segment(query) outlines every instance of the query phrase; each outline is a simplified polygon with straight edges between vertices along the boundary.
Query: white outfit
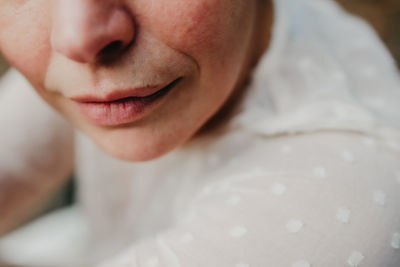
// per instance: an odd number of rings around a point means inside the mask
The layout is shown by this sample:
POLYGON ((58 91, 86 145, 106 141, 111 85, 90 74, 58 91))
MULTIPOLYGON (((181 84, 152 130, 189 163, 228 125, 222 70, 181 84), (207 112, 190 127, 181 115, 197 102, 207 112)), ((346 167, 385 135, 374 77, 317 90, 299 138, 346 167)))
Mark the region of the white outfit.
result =
MULTIPOLYGON (((338 266, 383 267, 400 267, 400 80, 394 62, 371 29, 363 22, 349 15, 329 0, 276 0, 275 5, 276 17, 271 48, 261 61, 239 111, 224 129, 193 140, 184 146, 159 159, 145 163, 127 163, 112 158, 102 152, 88 139, 80 134, 76 135, 76 162, 79 192, 78 208, 52 215, 6 237, 0 243, 0 256, 12 263, 22 263, 28 266, 64 266, 139 267, 266 267, 334 267, 338 266)), ((9 79, 2 87, 9 87, 13 79, 9 79)))

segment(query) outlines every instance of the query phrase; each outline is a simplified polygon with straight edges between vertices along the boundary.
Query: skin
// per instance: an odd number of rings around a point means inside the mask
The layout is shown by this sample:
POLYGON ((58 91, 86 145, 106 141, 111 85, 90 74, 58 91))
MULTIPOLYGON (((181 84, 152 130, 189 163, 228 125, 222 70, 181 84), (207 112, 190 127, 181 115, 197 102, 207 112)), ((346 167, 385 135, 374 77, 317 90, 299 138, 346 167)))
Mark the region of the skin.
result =
POLYGON ((161 156, 198 135, 201 128, 207 132, 224 121, 220 110, 233 108, 245 81, 259 58, 268 47, 272 18, 272 9, 270 0, 158 0, 0 0, 0 49, 9 62, 27 78, 41 97, 87 135, 105 151, 118 158, 131 161, 147 161, 161 156), (89 95, 104 96, 110 88, 136 87, 166 82, 183 76, 181 83, 170 92, 159 106, 144 117, 129 124, 110 127, 96 125, 87 121, 70 98, 79 95, 89 95), (119 42, 119 47, 109 46, 114 42, 119 42), (212 119, 212 127, 207 124, 212 119))

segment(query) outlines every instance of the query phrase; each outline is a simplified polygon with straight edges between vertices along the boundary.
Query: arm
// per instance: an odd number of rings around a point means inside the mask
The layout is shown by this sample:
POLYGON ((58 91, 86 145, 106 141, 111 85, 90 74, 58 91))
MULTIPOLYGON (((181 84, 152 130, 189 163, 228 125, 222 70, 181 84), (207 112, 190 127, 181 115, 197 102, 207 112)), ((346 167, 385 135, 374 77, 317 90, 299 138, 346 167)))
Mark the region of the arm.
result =
POLYGON ((49 196, 56 189, 66 181, 73 168, 73 136, 71 127, 54 112, 39 98, 31 87, 21 75, 14 70, 10 70, 0 82, 0 219, 0 236, 13 229, 32 215, 49 196))

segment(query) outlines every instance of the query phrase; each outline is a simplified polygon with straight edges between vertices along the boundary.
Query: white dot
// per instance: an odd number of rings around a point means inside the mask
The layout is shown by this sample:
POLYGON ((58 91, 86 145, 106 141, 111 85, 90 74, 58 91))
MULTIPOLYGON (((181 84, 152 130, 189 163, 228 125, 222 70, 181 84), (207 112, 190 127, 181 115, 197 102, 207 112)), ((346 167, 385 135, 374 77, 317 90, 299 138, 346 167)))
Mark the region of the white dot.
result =
POLYGON ((238 204, 242 199, 242 197, 238 195, 234 195, 232 196, 231 196, 227 199, 227 203, 232 206, 234 206, 238 204))
POLYGON ((400 233, 398 232, 397 232, 393 234, 391 242, 391 247, 395 248, 396 249, 400 249, 400 233))
POLYGON ((272 189, 271 190, 274 195, 279 196, 285 193, 286 189, 286 186, 282 184, 278 183, 275 183, 272 187, 272 189))
POLYGON ((156 257, 154 257, 152 258, 148 260, 147 259, 146 266, 151 267, 157 266, 159 262, 159 259, 156 257))
POLYGON ((303 260, 299 260, 301 261, 298 261, 291 265, 293 266, 290 267, 311 267, 311 264, 308 262, 303 260))
POLYGON ((250 267, 250 265, 246 263, 239 263, 234 266, 236 267, 250 267))
POLYGON ((338 208, 336 216, 337 220, 343 223, 349 223, 349 219, 350 219, 351 212, 348 208, 342 207, 340 208, 338 208))
POLYGON ((355 161, 355 157, 354 154, 349 151, 345 150, 347 151, 342 151, 341 156, 343 160, 350 163, 355 161))
POLYGON ((374 196, 374 201, 379 205, 383 206, 385 204, 386 200, 386 194, 381 190, 376 190, 375 192, 374 190, 373 198, 374 196))
POLYGON ((361 263, 364 258, 364 257, 361 252, 357 251, 354 251, 349 257, 347 261, 348 264, 352 267, 357 267, 361 263))
POLYGON ((188 243, 192 242, 194 238, 193 237, 192 233, 188 232, 184 234, 181 238, 181 242, 184 243, 188 243))
POLYGON ((317 178, 326 178, 327 174, 326 169, 322 167, 315 167, 313 170, 313 176, 317 178))
POLYGON ((230 234, 234 237, 241 237, 247 233, 247 228, 246 228, 242 226, 237 226, 233 228, 232 227, 230 234))
POLYGON ((367 137, 363 139, 363 143, 367 146, 372 146, 376 144, 376 143, 375 139, 374 139, 370 137, 367 137))
POLYGON ((300 231, 303 227, 304 223, 300 220, 291 220, 287 222, 286 227, 287 231, 288 231, 292 233, 296 233, 300 231))
POLYGON ((293 150, 292 146, 288 145, 283 145, 280 149, 281 153, 286 154, 288 154, 292 152, 293 150))

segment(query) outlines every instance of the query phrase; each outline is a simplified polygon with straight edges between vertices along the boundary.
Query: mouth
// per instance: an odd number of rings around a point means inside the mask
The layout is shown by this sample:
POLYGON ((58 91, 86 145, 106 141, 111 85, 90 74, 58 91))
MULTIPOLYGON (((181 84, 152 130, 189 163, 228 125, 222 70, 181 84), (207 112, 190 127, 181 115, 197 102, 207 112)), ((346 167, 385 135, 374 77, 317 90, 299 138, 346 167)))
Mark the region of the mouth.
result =
POLYGON ((131 90, 119 91, 115 91, 102 98, 91 96, 85 96, 73 98, 72 99, 78 106, 81 113, 89 122, 101 126, 116 126, 131 123, 146 116, 149 113, 163 100, 168 93, 180 83, 183 78, 181 77, 163 87, 157 86, 152 87, 138 88, 131 90))

